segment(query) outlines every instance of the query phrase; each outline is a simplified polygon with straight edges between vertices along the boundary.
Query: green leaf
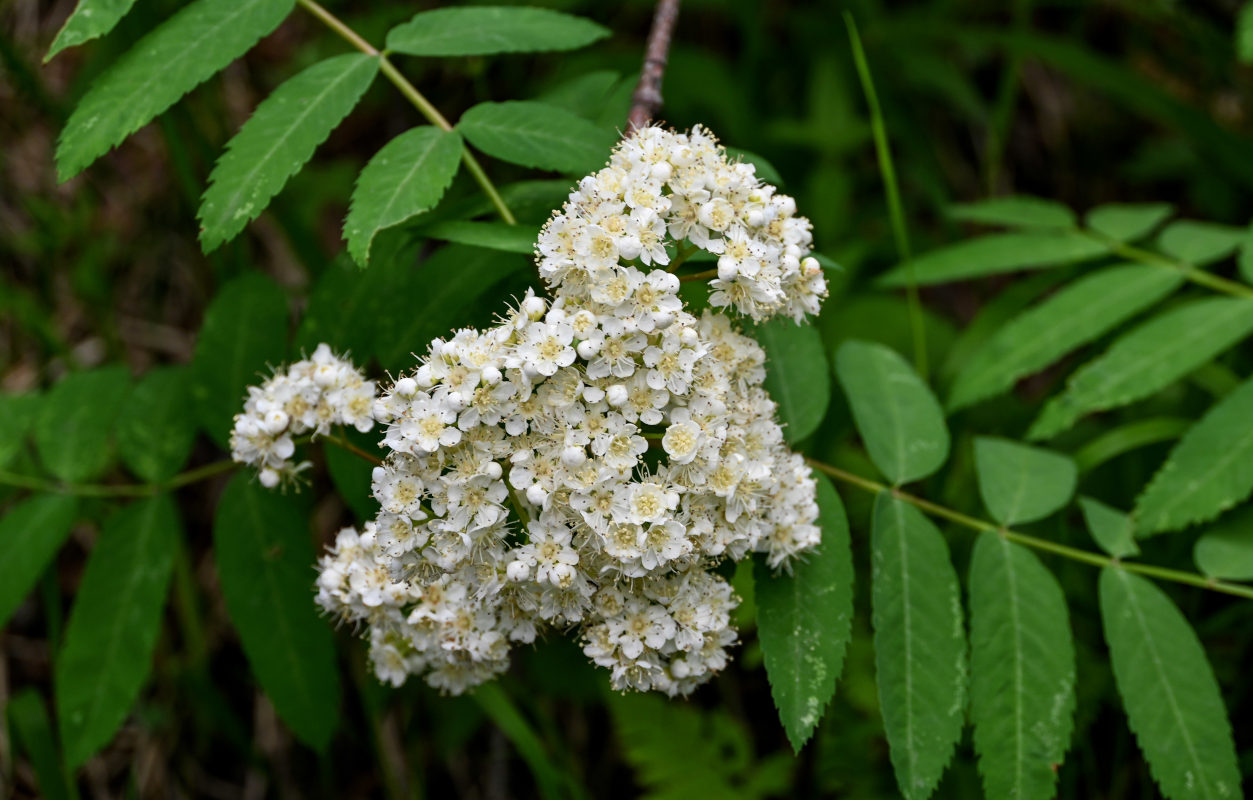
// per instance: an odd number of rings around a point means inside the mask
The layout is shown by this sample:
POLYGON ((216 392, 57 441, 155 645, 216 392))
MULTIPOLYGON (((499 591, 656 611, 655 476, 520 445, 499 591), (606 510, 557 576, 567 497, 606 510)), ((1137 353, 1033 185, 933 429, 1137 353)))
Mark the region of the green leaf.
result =
POLYGON ((24 394, 0 394, 0 468, 7 466, 22 449, 27 435, 36 422, 43 401, 39 394, 32 392, 24 394))
POLYGON ((963 241, 931 251, 913 259, 912 264, 901 264, 883 275, 877 282, 882 287, 902 287, 913 281, 920 287, 1033 268, 1048 267, 1078 262, 1100 256, 1108 251, 1107 245, 1081 232, 1064 230, 998 233, 963 241))
POLYGON ((407 22, 395 27, 387 33, 386 48, 394 52, 418 56, 461 56, 521 52, 561 51, 577 49, 609 36, 612 31, 586 19, 543 8, 482 6, 438 9, 419 13, 407 22))
POLYGON ((1241 580, 1253 580, 1253 507, 1246 506, 1224 517, 1205 531, 1196 541, 1193 552, 1194 561, 1200 570, 1209 577, 1218 579, 1241 580))
POLYGON ((1214 405, 1180 440, 1137 501, 1134 513, 1139 536, 1178 529, 1211 519, 1243 500, 1253 491, 1253 385, 1252 378, 1214 405))
POLYGON ((459 220, 436 223, 422 229, 420 234, 435 239, 476 247, 530 256, 535 253, 538 229, 532 226, 491 222, 463 221, 459 220))
POLYGON ((933 792, 960 738, 965 716, 967 667, 966 643, 958 582, 943 536, 921 512, 884 491, 876 498, 872 527, 872 602, 877 682, 884 724, 898 786, 907 800, 922 800, 933 792))
POLYGON ((414 291, 390 298, 391 304, 382 311, 379 356, 384 367, 393 370, 410 367, 413 362, 411 353, 425 354, 432 338, 447 335, 454 327, 465 326, 465 308, 506 277, 529 266, 529 260, 491 250, 452 245, 443 248, 419 264, 413 283, 414 291))
POLYGON ((761 558, 754 561, 754 580, 758 631, 773 698, 793 750, 798 753, 814 732, 835 689, 851 634, 854 576, 847 517, 839 495, 826 477, 818 474, 819 525, 823 534, 819 549, 794 563, 791 575, 772 572, 761 558))
POLYGON ((198 337, 192 365, 192 391, 197 419, 208 435, 221 446, 227 447, 234 415, 242 412, 247 386, 262 381, 268 365, 277 365, 285 356, 288 322, 287 302, 281 290, 272 280, 258 273, 248 273, 222 287, 208 308, 198 337))
POLYGON ((19 690, 7 700, 4 710, 14 737, 20 748, 26 752, 38 782, 39 796, 51 800, 68 800, 73 797, 57 746, 55 735, 42 697, 36 689, 28 687, 19 690))
POLYGON ((1077 481, 1077 470, 1073 461, 1065 455, 1000 438, 979 436, 974 441, 975 460, 980 492, 985 506, 994 520, 1005 526, 1032 522, 1046 517, 1066 505, 1073 495, 1077 481))
MULTIPOLYGON (((379 505, 372 495, 372 480, 373 464, 352 452, 326 441, 323 450, 328 472, 340 497, 362 523, 373 520, 379 511, 379 505)), ((381 435, 376 430, 363 434, 353 429, 345 428, 338 433, 357 447, 374 454, 380 459, 388 455, 376 447, 381 435)))
POLYGON ((108 33, 129 11, 136 0, 79 0, 75 8, 58 33, 44 59, 45 63, 50 60, 63 49, 75 46, 108 33))
POLYGON ((765 350, 767 362, 764 387, 778 406, 778 414, 787 443, 795 444, 812 434, 822 422, 828 408, 831 391, 830 368, 820 334, 813 325, 798 325, 791 320, 779 318, 753 327, 751 333, 765 350))
POLYGON ((1243 242, 1247 234, 1246 229, 1202 221, 1182 220, 1173 223, 1163 230, 1156 242, 1163 252, 1180 260, 1199 266, 1222 259, 1234 252, 1243 242))
POLYGON ((1080 496, 1078 502, 1083 514, 1087 527, 1093 538, 1101 548, 1115 558, 1125 558, 1138 555, 1140 551, 1134 537, 1134 525, 1129 515, 1090 497, 1080 496))
POLYGON ((1071 376, 1064 393, 1050 400, 1027 434, 1029 439, 1049 438, 1070 427, 1084 414, 1119 407, 1151 395, 1209 361, 1253 332, 1253 305, 1243 298, 1209 298, 1192 301, 1155 316, 1121 337, 1101 356, 1083 366, 1071 376))
POLYGON ((1075 708, 1075 654, 1065 597, 1056 579, 1032 552, 993 533, 980 533, 972 555, 969 580, 971 629, 971 714, 974 727, 974 741, 987 797, 1048 800, 1054 796, 1057 771, 1069 744, 1075 708))
POLYGON ((394 226, 434 207, 441 199, 457 172, 463 150, 461 136, 454 131, 446 132, 432 126, 419 126, 394 138, 375 154, 360 173, 353 191, 350 209, 344 224, 344 235, 352 258, 362 267, 368 264, 372 241, 380 230, 394 226))
POLYGON ((540 796, 544 798, 561 798, 568 795, 562 790, 567 781, 564 774, 553 762, 542 740, 535 729, 503 690, 498 683, 490 682, 474 688, 473 698, 497 727, 512 743, 531 771, 537 782, 540 796))
POLYGON ((43 463, 54 476, 66 482, 77 483, 99 477, 109 468, 113 455, 112 439, 115 420, 129 392, 130 376, 125 366, 115 365, 67 375, 47 393, 35 423, 34 438, 37 450, 43 463))
POLYGON ((836 354, 836 373, 850 404, 856 426, 876 467, 896 485, 928 476, 941 467, 949 453, 950 439, 942 411, 930 389, 899 354, 884 345, 847 340, 836 354))
POLYGON ((1238 62, 1245 64, 1253 63, 1253 2, 1245 2, 1240 8, 1237 14, 1235 30, 1235 46, 1238 62))
POLYGON ((266 491, 242 472, 233 477, 220 499, 213 527, 214 544, 223 597, 254 674, 281 716, 300 740, 317 750, 325 749, 338 724, 340 687, 330 628, 315 612, 312 587, 315 558, 307 531, 307 512, 294 497, 266 491))
POLYGON ((77 500, 73 496, 41 494, 29 498, 10 508, 0 519, 0 628, 7 625, 12 615, 35 584, 71 531, 77 512, 77 500))
POLYGON ((1174 211, 1174 207, 1166 203, 1140 203, 1128 204, 1117 203, 1098 206, 1087 213, 1085 220, 1087 227, 1103 235, 1120 242, 1131 242, 1147 236, 1167 219, 1174 211))
POLYGON ((57 660, 55 678, 58 719, 67 762, 75 768, 111 739, 126 717, 150 671, 180 529, 177 511, 169 495, 158 495, 121 508, 108 519, 91 554, 71 612, 64 643, 57 660))
POLYGON ((1251 226, 1242 242, 1237 255, 1237 264, 1241 277, 1248 283, 1253 283, 1253 226, 1251 226))
POLYGON ((615 134, 563 109, 531 101, 496 102, 482 103, 466 110, 456 127, 472 145, 490 156, 527 167, 580 174, 588 173, 604 165, 615 142, 615 134))
POLYGON ((59 140, 56 161, 60 181, 68 180, 197 86, 242 55, 283 21, 294 5, 296 0, 195 0, 136 43, 97 80, 75 108, 59 140))
POLYGON ((117 442, 120 459, 135 475, 146 481, 156 483, 172 478, 188 460, 196 435, 195 417, 189 411, 192 402, 191 369, 184 366, 156 367, 145 374, 132 391, 117 420, 117 442))
POLYGON ((359 102, 379 70, 379 57, 363 54, 345 54, 321 61, 287 80, 259 105, 240 131, 232 138, 213 169, 197 215, 201 224, 200 241, 206 254, 239 233, 247 223, 261 213, 289 179, 303 167, 319 146, 359 102))
POLYGON ((1116 683, 1136 739, 1164 796, 1173 800, 1240 797, 1241 781, 1230 725, 1218 685, 1201 644, 1188 622, 1166 595, 1149 581, 1118 568, 1105 568, 1100 579, 1100 610, 1116 683))
POLYGON ((1123 265, 1103 269, 1070 284, 997 330, 969 361, 955 380, 947 402, 951 412, 1009 390, 1017 380, 1037 372, 1076 348, 1094 340, 1136 314, 1171 294, 1184 280, 1178 273, 1144 265, 1123 265))
POLYGON ((993 198, 973 203, 950 205, 947 210, 947 215, 956 220, 1016 228, 1073 228, 1076 224, 1075 214, 1065 205, 1040 198, 1028 196, 1007 196, 993 198))

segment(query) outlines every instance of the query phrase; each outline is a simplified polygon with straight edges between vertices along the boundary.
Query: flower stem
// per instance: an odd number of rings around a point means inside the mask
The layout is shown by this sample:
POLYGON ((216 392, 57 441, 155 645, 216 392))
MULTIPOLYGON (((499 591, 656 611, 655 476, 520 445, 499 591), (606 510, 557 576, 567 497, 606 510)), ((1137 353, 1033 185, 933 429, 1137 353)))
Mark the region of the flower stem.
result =
POLYGON ((717 277, 718 273, 718 269, 712 269, 680 277, 680 282, 689 282, 701 280, 705 280, 710 278, 717 277))
POLYGON ((926 513, 974 530, 997 534, 1010 541, 1076 561, 1099 567, 1116 567, 1149 577, 1198 587, 1239 597, 1253 599, 1253 587, 1216 580, 1194 573, 1151 565, 1124 561, 1101 554, 1052 542, 1038 537, 1014 531, 957 511, 811 458, 806 458, 809 465, 835 479, 873 493, 888 491, 896 498, 912 505, 926 513))
POLYGON ((353 444, 343 437, 328 434, 320 437, 351 453, 375 465, 380 465, 384 463, 382 459, 353 444))
MULTIPOLYGON (((381 71, 427 120, 444 131, 453 131, 453 126, 426 97, 418 91, 388 59, 386 53, 382 53, 315 0, 297 0, 298 4, 360 51, 379 58, 381 71)), ((503 220, 510 225, 517 224, 516 219, 478 161, 468 148, 462 147, 462 161, 503 220)))

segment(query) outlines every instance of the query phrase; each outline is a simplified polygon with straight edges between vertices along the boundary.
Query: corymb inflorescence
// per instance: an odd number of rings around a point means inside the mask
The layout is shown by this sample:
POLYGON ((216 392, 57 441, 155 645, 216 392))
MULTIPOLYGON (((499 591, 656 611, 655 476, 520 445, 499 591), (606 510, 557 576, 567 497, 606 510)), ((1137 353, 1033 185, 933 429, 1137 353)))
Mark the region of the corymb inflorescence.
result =
POLYGON ((820 543, 814 478, 800 456, 788 450, 766 390, 764 351, 718 309, 691 314, 679 296, 680 279, 669 270, 672 241, 685 256, 699 249, 718 257, 709 304, 759 320, 782 314, 800 322, 818 310, 827 290, 823 273, 810 254, 811 230, 791 199, 758 180, 750 164, 731 162, 706 130, 677 133, 649 126, 617 145, 606 168, 585 178, 539 233, 536 259, 550 297, 528 293, 489 330, 464 329, 430 343, 427 356, 374 399, 373 385, 325 349, 250 393, 247 412, 236 419, 235 457, 258 465, 266 485, 293 471, 290 433, 326 431, 321 424, 380 425, 388 457, 372 476, 380 513, 360 531, 345 528, 320 563, 317 602, 333 616, 363 627, 377 677, 397 685, 416 673, 441 690, 457 694, 506 670, 511 648, 551 632, 576 631, 587 657, 609 670, 614 687, 687 694, 724 666, 737 635, 729 618, 739 599, 713 566, 759 551, 777 569, 820 543), (372 400, 368 416, 361 417, 361 392, 372 400))

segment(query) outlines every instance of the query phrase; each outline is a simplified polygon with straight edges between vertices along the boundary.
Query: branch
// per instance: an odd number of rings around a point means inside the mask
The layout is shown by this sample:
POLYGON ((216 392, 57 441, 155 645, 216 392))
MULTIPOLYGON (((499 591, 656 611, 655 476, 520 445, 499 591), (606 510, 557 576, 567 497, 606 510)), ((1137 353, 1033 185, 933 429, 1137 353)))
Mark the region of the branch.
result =
POLYGON ((671 41, 679 10, 680 0, 658 0, 647 42, 644 61, 639 82, 632 96, 632 106, 628 115, 626 135, 630 135, 636 130, 647 125, 661 108, 663 101, 661 87, 671 41))

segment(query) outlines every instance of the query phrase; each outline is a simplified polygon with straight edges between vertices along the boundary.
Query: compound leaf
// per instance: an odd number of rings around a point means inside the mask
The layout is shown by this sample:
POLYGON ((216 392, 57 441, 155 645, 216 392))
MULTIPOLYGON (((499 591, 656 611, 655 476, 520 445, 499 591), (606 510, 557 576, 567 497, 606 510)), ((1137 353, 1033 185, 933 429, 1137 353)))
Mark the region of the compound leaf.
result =
POLYGON ((113 436, 115 420, 129 392, 130 376, 125 366, 117 365, 68 374, 47 393, 35 424, 34 439, 41 461, 54 476, 66 482, 78 483, 98 477, 108 469, 113 457, 113 436))
POLYGON ((6 626, 12 615, 35 584, 69 534, 76 518, 78 504, 75 497, 63 495, 41 494, 29 498, 12 507, 0 519, 0 627, 6 626))
POLYGON ((1073 228, 1077 222, 1074 212, 1063 204, 1033 196, 1009 196, 992 198, 973 203, 951 205, 947 210, 947 215, 956 220, 1016 228, 1073 228))
POLYGON ((0 394, 0 468, 8 465, 21 449, 30 431, 38 417, 43 402, 41 396, 34 392, 23 394, 0 394))
POLYGON ((1140 551, 1134 537, 1134 524, 1129 515, 1090 497, 1080 496, 1078 501, 1088 529, 1093 538, 1107 553, 1116 558, 1124 558, 1138 555, 1140 551))
POLYGON ((1169 255, 1198 266, 1222 259, 1236 250, 1246 238, 1246 229, 1202 221, 1188 220, 1179 220, 1166 227, 1158 237, 1158 246, 1169 255))
POLYGON ((80 0, 56 36, 44 60, 46 62, 50 60, 63 49, 75 46, 108 33, 129 11, 136 0, 80 0))
POLYGON ((981 496, 988 511, 998 523, 1007 526, 1035 521, 1043 518, 1066 505, 1073 495, 1077 481, 1077 470, 1073 460, 1062 454, 994 437, 976 437, 974 444, 975 462, 981 496))
POLYGON ((476 247, 531 256, 535 251, 538 232, 534 226, 489 222, 456 220, 436 223, 422 229, 421 234, 431 238, 476 247))
POLYGON ((598 126, 564 109, 532 101, 483 102, 467 110, 456 127, 472 145, 487 154, 499 159, 528 167, 574 173, 583 173, 595 170, 606 163, 615 138, 612 131, 598 126))
POLYGON ((885 287, 901 287, 913 282, 920 286, 939 284, 1026 269, 1062 265, 1089 259, 1107 253, 1109 246, 1086 234, 1070 230, 1039 230, 993 234, 948 245, 914 258, 911 263, 895 267, 880 278, 878 284, 885 287))
POLYGON ((393 28, 386 37, 386 49, 399 53, 418 56, 460 56, 520 52, 560 51, 577 49, 609 36, 610 30, 589 20, 548 9, 525 7, 484 7, 443 8, 419 13, 408 21, 393 28))
POLYGON ((789 319, 779 318, 756 326, 750 331, 765 350, 767 361, 764 387, 778 406, 778 417, 783 426, 784 437, 791 445, 801 441, 817 430, 825 415, 829 404, 831 391, 830 368, 820 334, 814 325, 798 325, 789 319))
POLYGON ((1146 236, 1154 230, 1174 212, 1174 207, 1165 203, 1147 203, 1125 204, 1118 203, 1099 206, 1089 211, 1085 219, 1086 226, 1103 235, 1120 242, 1131 242, 1146 236))
POLYGON ((1193 552, 1194 562, 1203 573, 1212 578, 1232 580, 1253 580, 1253 507, 1245 506, 1220 520, 1206 530, 1196 541, 1193 552))
POLYGON ((123 463, 137 476, 148 482, 159 482, 173 477, 187 461, 196 436, 195 416, 189 412, 192 401, 190 382, 191 368, 184 366, 156 367, 144 375, 132 390, 117 420, 117 442, 119 455, 123 463))

